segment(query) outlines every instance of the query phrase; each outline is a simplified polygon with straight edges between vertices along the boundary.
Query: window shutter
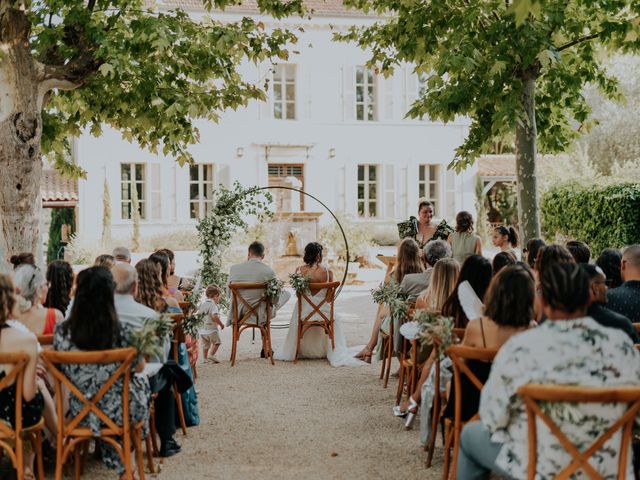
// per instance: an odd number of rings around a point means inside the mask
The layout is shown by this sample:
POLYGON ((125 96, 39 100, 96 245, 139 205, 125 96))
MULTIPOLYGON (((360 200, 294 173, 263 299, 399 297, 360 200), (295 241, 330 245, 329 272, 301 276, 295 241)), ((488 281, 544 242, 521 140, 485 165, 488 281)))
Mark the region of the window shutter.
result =
POLYGON ((352 66, 344 66, 342 69, 342 101, 343 121, 349 122, 355 120, 355 68, 352 66))
POLYGON ((151 203, 150 214, 151 219, 157 220, 162 218, 162 193, 160 173, 160 163, 151 163, 149 166, 150 176, 149 180, 150 190, 150 199, 151 203))
POLYGON ((413 104, 417 99, 418 95, 418 80, 417 76, 413 72, 413 67, 406 66, 404 69, 404 91, 403 114, 403 118, 411 108, 413 104))
POLYGON ((384 196, 385 214, 386 218, 396 219, 395 180, 395 164, 389 164, 384 166, 384 196))
POLYGON ((444 208, 442 212, 437 215, 441 218, 453 218, 456 211, 455 192, 456 175, 455 170, 446 169, 446 165, 441 167, 446 170, 444 175, 445 179, 445 197, 444 208))
POLYGON ((394 88, 394 76, 392 73, 388 78, 380 77, 382 81, 383 85, 381 100, 383 106, 382 111, 382 120, 389 121, 394 120, 394 104, 393 100, 394 88))
POLYGON ((410 187, 409 182, 408 167, 403 166, 400 171, 400 177, 399 181, 400 189, 401 194, 399 207, 398 212, 398 217, 403 219, 408 218, 408 207, 409 191, 410 187))
POLYGON ((273 104, 272 100, 273 96, 273 75, 271 69, 271 65, 268 63, 264 63, 259 65, 259 73, 258 86, 263 89, 266 81, 268 78, 268 87, 265 92, 266 96, 266 101, 259 101, 258 114, 258 118, 261 120, 265 120, 273 118, 273 104))
POLYGON ((214 174, 214 180, 217 185, 221 185, 224 187, 229 188, 230 184, 230 169, 228 165, 222 164, 215 164, 214 169, 215 167, 214 174))

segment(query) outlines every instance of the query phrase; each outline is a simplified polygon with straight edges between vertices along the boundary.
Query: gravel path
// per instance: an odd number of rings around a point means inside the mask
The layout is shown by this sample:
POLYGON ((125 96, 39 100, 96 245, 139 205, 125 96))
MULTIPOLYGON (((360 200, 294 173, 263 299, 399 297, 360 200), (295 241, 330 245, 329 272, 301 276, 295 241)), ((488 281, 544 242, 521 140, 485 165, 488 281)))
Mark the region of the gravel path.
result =
MULTIPOLYGON (((301 361, 297 364, 277 361, 275 366, 259 358, 260 344, 251 345, 251 335, 248 331, 241 340, 238 363, 232 369, 228 362, 230 335, 226 329, 223 333, 223 348, 219 351, 220 365, 200 365, 198 384, 202 422, 199 427, 190 428, 187 438, 177 435, 183 446, 183 452, 165 462, 159 479, 259 479, 266 478, 289 479, 433 479, 441 477, 441 458, 437 453, 433 469, 424 469, 425 453, 420 450, 417 431, 404 431, 401 422, 390 414, 395 392, 395 381, 385 390, 378 379, 379 365, 333 368, 325 361, 301 361)), ((337 303, 337 311, 343 314, 348 345, 364 344, 368 337, 375 309, 367 288, 353 288, 344 290, 337 303)), ((274 330, 273 343, 278 346, 284 339, 287 330, 274 330)), ((294 305, 291 301, 277 319, 287 320, 294 305)))

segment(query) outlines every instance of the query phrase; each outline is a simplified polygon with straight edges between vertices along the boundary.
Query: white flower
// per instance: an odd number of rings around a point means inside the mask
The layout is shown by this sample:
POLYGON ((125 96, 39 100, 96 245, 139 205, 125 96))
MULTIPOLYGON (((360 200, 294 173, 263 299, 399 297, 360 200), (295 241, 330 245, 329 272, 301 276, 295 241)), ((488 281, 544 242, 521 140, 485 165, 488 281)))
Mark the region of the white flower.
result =
POLYGON ((215 229, 213 233, 214 233, 215 237, 216 236, 220 235, 220 231, 219 229, 215 229))

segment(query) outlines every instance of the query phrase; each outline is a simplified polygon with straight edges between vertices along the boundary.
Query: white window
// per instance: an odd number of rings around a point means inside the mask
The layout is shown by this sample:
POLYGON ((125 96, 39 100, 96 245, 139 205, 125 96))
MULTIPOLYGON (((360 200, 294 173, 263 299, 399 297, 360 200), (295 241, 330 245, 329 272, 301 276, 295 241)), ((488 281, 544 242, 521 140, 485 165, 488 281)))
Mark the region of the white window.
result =
POLYGON ((138 198, 140 218, 144 219, 146 218, 145 165, 140 163, 129 163, 125 164, 121 164, 121 219, 132 219, 132 190, 135 186, 138 198))
POLYGON ((364 121, 373 121, 378 120, 377 103, 377 80, 373 70, 362 66, 357 66, 355 73, 355 93, 356 119, 364 121))
POLYGON ((434 205, 434 209, 437 213, 438 210, 440 194, 440 165, 436 164, 419 165, 419 179, 418 183, 419 189, 419 198, 425 198, 434 205))
POLYGON ((190 218, 195 219, 200 219, 205 217, 211 213, 213 208, 214 176, 214 164, 198 164, 190 166, 189 190, 190 198, 189 202, 190 212, 190 218))
POLYGON ((357 187, 358 203, 358 215, 362 217, 377 217, 378 213, 378 165, 358 165, 358 183, 357 187))
POLYGON ((289 119, 291 120, 296 118, 296 69, 294 64, 276 65, 273 76, 273 114, 275 119, 289 119))

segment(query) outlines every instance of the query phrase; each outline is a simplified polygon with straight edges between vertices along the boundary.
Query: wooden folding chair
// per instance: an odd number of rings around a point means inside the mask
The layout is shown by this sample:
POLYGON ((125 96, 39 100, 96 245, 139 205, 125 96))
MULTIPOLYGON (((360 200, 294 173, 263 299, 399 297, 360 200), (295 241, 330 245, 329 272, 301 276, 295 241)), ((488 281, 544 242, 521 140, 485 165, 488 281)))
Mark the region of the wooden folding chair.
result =
MULTIPOLYGON (((180 343, 185 343, 185 349, 186 347, 186 337, 182 328, 182 322, 184 319, 184 314, 171 314, 170 316, 174 323, 172 339, 172 352, 173 360, 179 364, 179 347, 180 343)), ((187 436, 187 427, 181 395, 178 390, 177 384, 174 383, 173 388, 180 424, 183 435, 187 436)), ((155 440, 155 426, 153 430, 155 440)))
POLYGON ((37 472, 39 480, 44 480, 44 471, 42 455, 42 429, 44 425, 44 418, 31 427, 23 428, 22 410, 24 371, 29 360, 28 354, 20 352, 21 353, 0 353, 0 364, 13 365, 0 381, 0 391, 15 384, 16 395, 15 400, 14 427, 4 421, 0 421, 0 448, 6 452, 16 472, 17 479, 22 480, 24 475, 24 466, 23 447, 24 437, 28 438, 36 454, 37 460, 37 472))
POLYGON ((266 297, 263 296, 256 304, 252 305, 242 296, 241 292, 247 290, 266 290, 266 283, 230 283, 229 288, 232 293, 232 308, 233 312, 232 325, 232 339, 231 366, 235 365, 237 353, 237 346, 242 332, 248 329, 257 329, 261 332, 262 346, 265 356, 269 358, 273 366, 274 364, 270 333, 271 310, 272 306, 266 297), (260 318, 259 314, 260 308, 264 303, 265 309, 266 321, 260 325, 260 318), (239 314, 239 305, 245 310, 241 318, 239 314), (251 323, 254 319, 256 323, 251 323))
POLYGON ((572 459, 568 465, 558 472, 554 479, 561 480, 568 479, 581 470, 592 480, 604 480, 604 476, 600 475, 589 462, 590 457, 596 453, 618 430, 622 430, 619 460, 616 478, 620 480, 625 479, 634 422, 640 410, 640 387, 588 387, 561 385, 528 384, 520 387, 517 392, 523 401, 527 412, 528 426, 529 457, 528 466, 528 479, 532 480, 536 477, 537 465, 537 440, 536 417, 540 418, 563 446, 572 459), (626 412, 617 420, 597 437, 589 447, 580 452, 578 449, 542 409, 539 402, 567 403, 587 403, 618 404, 624 403, 628 405, 626 412))
MULTIPOLYGON (((399 364, 399 381, 396 393, 396 405, 400 404, 406 384, 407 398, 411 395, 417 381, 418 359, 418 352, 419 346, 417 340, 408 340, 400 334, 400 342, 398 354, 399 364)), ((407 313, 406 317, 402 319, 401 324, 411 321, 415 310, 411 309, 407 313)))
POLYGON ((97 438, 112 445, 123 461, 126 475, 129 479, 133 478, 131 451, 132 442, 135 449, 139 479, 144 480, 144 465, 142 453, 142 431, 144 420, 131 427, 129 416, 129 386, 132 364, 138 354, 133 347, 100 351, 76 352, 42 351, 41 356, 49 371, 54 376, 56 409, 58 418, 55 479, 61 480, 63 466, 72 452, 74 456, 74 476, 79 479, 81 466, 80 457, 80 447, 89 440, 97 438), (120 364, 95 395, 89 399, 57 367, 62 364, 115 364, 120 364), (107 392, 120 378, 123 382, 122 395, 122 424, 118 425, 99 408, 98 404, 107 392), (85 405, 82 410, 72 418, 66 418, 63 403, 63 387, 85 405), (97 437, 90 428, 82 426, 82 422, 91 413, 95 414, 104 425, 97 437))
POLYGON ((320 303, 316 304, 312 300, 307 293, 297 293, 298 301, 298 328, 296 350, 294 359, 294 363, 297 363, 302 339, 306 331, 313 327, 322 328, 329 338, 331 342, 332 349, 335 349, 334 328, 334 311, 335 293, 341 282, 330 282, 328 283, 309 283, 309 290, 314 291, 326 290, 326 295, 320 303), (304 319, 302 317, 303 300, 313 309, 304 319), (329 305, 329 311, 328 316, 321 310, 324 305, 329 305), (316 315, 316 319, 312 318, 316 315))
MULTIPOLYGON (((456 479, 456 469, 459 451, 460 435, 464 425, 462 421, 462 396, 461 391, 462 385, 462 375, 465 375, 476 388, 481 391, 484 385, 469 368, 466 362, 470 360, 476 360, 491 363, 497 353, 498 349, 480 348, 470 347, 458 345, 452 345, 447 348, 446 352, 452 362, 453 368, 453 377, 455 393, 454 400, 454 419, 452 423, 450 419, 445 419, 445 443, 443 479, 448 480, 449 476, 449 470, 451 469, 451 478, 456 479), (453 466, 451 467, 451 458, 450 451, 453 446, 453 466)), ((474 421, 480 417, 477 413, 468 421, 474 421)))

